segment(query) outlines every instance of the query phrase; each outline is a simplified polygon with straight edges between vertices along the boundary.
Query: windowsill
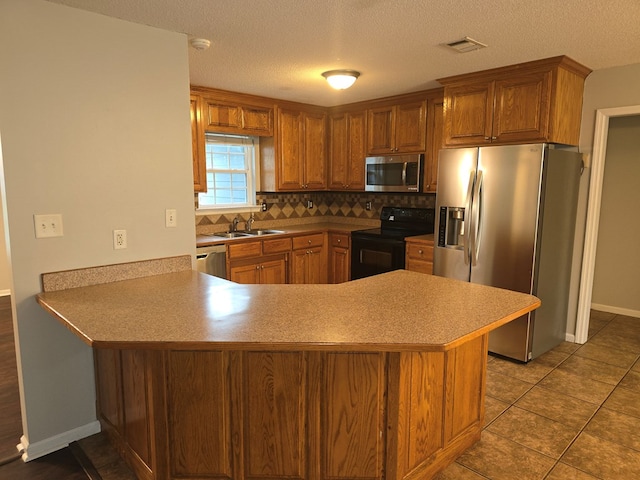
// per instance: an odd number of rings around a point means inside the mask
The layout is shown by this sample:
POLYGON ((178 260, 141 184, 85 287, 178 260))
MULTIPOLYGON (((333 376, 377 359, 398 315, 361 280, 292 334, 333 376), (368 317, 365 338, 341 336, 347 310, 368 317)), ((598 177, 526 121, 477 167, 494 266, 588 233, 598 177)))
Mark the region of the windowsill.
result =
POLYGON ((206 208, 202 208, 196 209, 196 215, 202 215, 200 216, 211 215, 216 215, 228 213, 253 213, 262 211, 260 204, 255 206, 240 206, 234 207, 206 208))

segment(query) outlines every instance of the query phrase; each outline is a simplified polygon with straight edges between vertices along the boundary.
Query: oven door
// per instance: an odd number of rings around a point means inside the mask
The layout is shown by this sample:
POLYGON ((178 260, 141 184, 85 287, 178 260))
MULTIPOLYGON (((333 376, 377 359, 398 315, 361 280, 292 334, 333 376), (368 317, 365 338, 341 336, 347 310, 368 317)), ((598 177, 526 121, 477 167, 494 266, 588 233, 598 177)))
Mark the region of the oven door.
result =
POLYGON ((398 269, 404 269, 405 265, 405 242, 401 239, 362 237, 352 233, 351 277, 352 280, 366 277, 398 269))

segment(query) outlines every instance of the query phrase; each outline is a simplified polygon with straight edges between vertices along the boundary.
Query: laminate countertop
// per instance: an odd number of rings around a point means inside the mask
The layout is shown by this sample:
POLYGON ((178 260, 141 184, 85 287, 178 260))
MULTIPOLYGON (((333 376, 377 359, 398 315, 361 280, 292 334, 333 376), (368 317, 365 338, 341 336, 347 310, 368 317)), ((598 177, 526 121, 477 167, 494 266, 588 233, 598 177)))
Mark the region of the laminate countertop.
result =
POLYGON ((241 285, 194 271, 187 270, 177 272, 37 294, 37 302, 89 345, 99 348, 174 349, 193 350, 236 350, 249 349, 377 351, 443 351, 486 333, 538 307, 540 300, 531 295, 402 270, 395 271, 341 284, 305 285, 241 285))

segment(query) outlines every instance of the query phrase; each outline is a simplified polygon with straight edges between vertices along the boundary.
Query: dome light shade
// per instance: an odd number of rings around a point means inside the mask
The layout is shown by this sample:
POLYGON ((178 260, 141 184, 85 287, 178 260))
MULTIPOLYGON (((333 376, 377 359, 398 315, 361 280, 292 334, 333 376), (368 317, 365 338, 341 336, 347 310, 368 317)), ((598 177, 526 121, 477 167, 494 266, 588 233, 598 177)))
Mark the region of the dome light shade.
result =
POLYGON ((360 73, 356 71, 352 70, 333 70, 322 73, 322 76, 325 78, 332 88, 340 90, 346 89, 353 85, 356 80, 360 75, 360 73))

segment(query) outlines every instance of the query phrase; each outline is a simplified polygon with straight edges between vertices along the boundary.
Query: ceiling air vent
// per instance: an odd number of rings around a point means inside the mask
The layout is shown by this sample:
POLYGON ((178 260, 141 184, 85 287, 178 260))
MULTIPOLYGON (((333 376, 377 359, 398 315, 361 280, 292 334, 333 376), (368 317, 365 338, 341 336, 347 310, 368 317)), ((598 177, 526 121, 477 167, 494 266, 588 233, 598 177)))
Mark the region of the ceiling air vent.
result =
POLYGON ((487 45, 480 42, 469 37, 465 37, 461 40, 458 40, 444 45, 460 53, 464 53, 488 47, 487 45))

